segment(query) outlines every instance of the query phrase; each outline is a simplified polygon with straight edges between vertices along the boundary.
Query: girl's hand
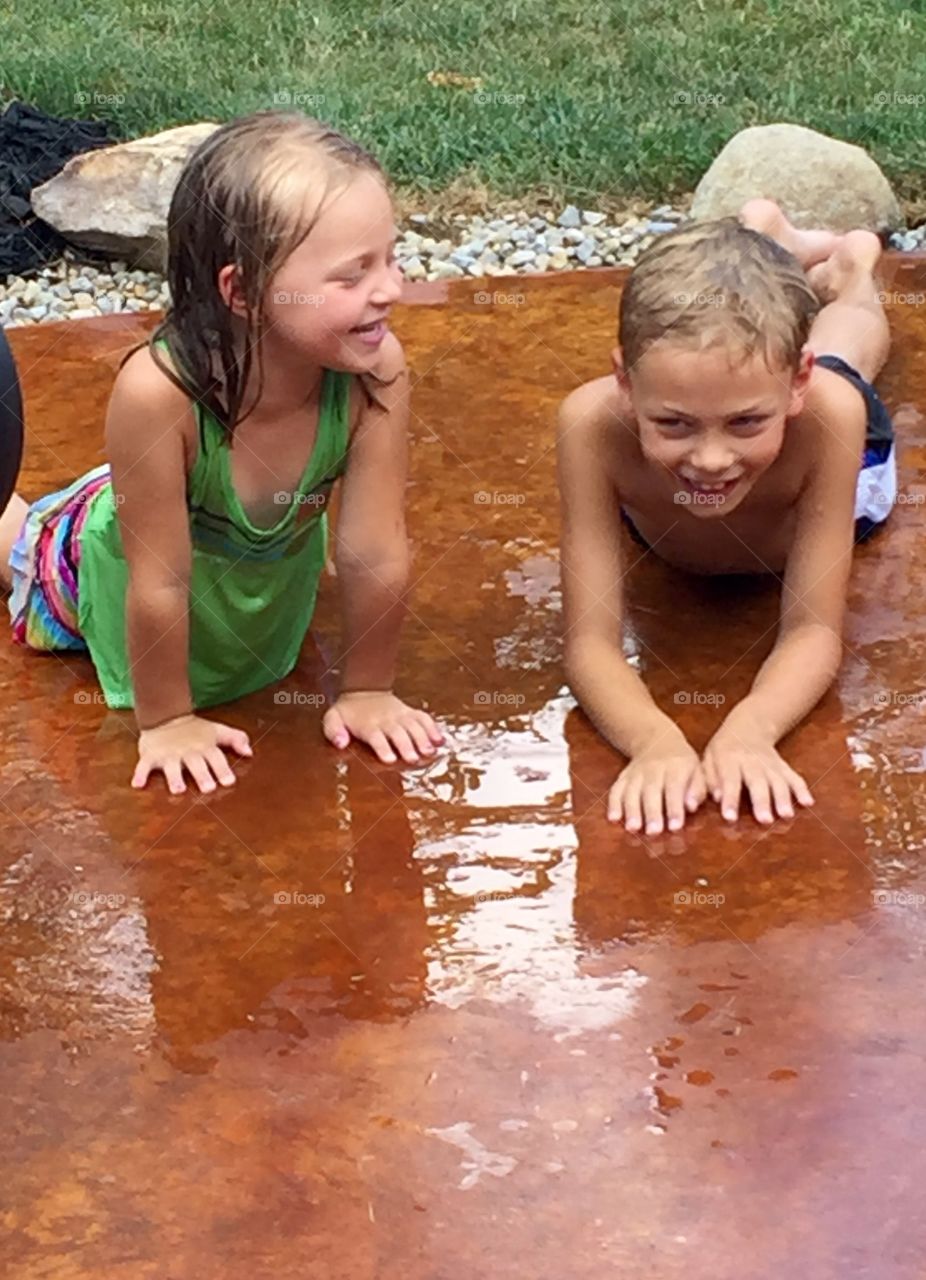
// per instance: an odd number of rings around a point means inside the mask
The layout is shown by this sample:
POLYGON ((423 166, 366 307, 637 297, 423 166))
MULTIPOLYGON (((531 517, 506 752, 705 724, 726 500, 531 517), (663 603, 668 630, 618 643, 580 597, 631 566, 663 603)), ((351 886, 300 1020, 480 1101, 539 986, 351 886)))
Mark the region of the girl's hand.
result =
POLYGON ((352 736, 369 745, 383 763, 396 762, 396 750, 406 763, 416 763, 419 759, 419 752, 425 756, 431 756, 444 739, 443 734, 429 714, 410 707, 389 691, 357 691, 342 694, 323 716, 323 731, 327 739, 340 749, 346 747, 352 736))
POLYGON ((193 714, 187 714, 140 733, 138 745, 139 759, 131 784, 134 788, 144 788, 151 772, 160 770, 164 773, 170 793, 178 794, 187 790, 182 771, 185 766, 203 793, 215 790, 216 780, 226 787, 237 781, 221 747, 230 747, 241 755, 253 755, 247 733, 227 725, 203 719, 193 714))
POLYGON ((698 755, 680 732, 665 732, 649 747, 634 756, 621 773, 609 792, 608 821, 623 822, 629 832, 636 832, 645 826, 645 834, 660 834, 665 830, 676 831, 683 827, 686 813, 694 813, 706 797, 707 785, 698 755))
POLYGON ((738 816, 742 788, 746 788, 755 818, 762 824, 774 822, 775 812, 782 818, 794 817, 793 799, 805 807, 814 804, 813 797, 804 779, 785 762, 772 741, 747 719, 741 717, 732 725, 728 719, 715 734, 706 748, 703 760, 704 773, 712 796, 720 807, 723 818, 734 822, 738 816))

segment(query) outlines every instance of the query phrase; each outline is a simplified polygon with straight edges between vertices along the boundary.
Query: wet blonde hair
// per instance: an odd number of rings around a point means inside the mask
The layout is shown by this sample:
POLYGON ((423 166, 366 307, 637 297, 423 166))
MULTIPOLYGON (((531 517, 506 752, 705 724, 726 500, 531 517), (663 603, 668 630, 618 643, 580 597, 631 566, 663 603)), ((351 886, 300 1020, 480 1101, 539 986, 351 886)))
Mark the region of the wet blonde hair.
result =
POLYGON ((620 341, 625 366, 630 370, 654 343, 667 340, 699 349, 726 344, 747 358, 760 351, 769 367, 796 368, 813 320, 821 305, 796 257, 769 236, 743 226, 735 216, 684 225, 658 239, 641 256, 631 272, 620 301, 620 341))
MULTIPOLYGON (((167 279, 172 299, 165 315, 146 341, 128 351, 122 363, 141 345, 148 345, 154 360, 170 380, 203 404, 231 435, 237 423, 252 364, 252 351, 267 328, 262 304, 269 281, 312 229, 332 195, 343 189, 358 172, 374 173, 385 183, 384 173, 375 158, 359 144, 325 124, 294 110, 264 110, 225 122, 191 152, 178 178, 168 213, 167 279), (246 307, 244 352, 236 351, 232 314, 217 286, 218 271, 229 262, 237 267, 238 286, 246 307), (154 344, 164 338, 177 373, 171 370, 154 344), (222 373, 216 376, 216 355, 222 373)), ((264 388, 264 370, 259 360, 257 399, 264 388)))

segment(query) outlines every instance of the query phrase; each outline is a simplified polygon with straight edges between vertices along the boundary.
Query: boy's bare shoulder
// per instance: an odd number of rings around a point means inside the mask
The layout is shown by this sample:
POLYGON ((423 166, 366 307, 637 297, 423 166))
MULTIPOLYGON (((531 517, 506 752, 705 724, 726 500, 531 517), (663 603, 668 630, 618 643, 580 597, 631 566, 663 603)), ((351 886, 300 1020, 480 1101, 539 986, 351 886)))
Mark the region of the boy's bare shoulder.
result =
POLYGON ((558 418, 560 437, 578 435, 586 439, 606 437, 613 441, 618 440, 625 434, 621 429, 632 422, 632 412, 629 401, 623 394, 613 375, 607 375, 588 382, 575 389, 560 404, 558 418))
POLYGON ((861 392, 841 374, 816 364, 813 370, 800 417, 802 432, 819 447, 850 445, 860 453, 864 445, 867 425, 867 407, 861 392))

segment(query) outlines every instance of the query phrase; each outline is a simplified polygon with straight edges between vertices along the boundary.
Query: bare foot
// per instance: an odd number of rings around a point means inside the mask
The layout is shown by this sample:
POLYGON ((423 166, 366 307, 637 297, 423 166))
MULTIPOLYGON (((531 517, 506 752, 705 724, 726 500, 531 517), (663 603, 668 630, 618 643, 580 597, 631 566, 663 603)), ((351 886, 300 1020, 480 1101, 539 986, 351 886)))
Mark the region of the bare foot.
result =
POLYGON ((9 589, 12 584, 12 575, 9 565, 9 554, 19 533, 29 505, 19 495, 14 493, 0 519, 0 589, 9 589))
POLYGON ((794 227, 776 202, 762 198, 747 201, 741 209, 738 216, 743 225, 768 235, 792 253, 806 270, 816 264, 824 261, 832 255, 844 238, 841 234, 823 229, 802 230, 794 227))
POLYGON ((812 267, 807 273, 808 281, 823 303, 828 303, 845 293, 852 285, 859 284, 870 290, 872 276, 882 253, 882 246, 878 235, 865 230, 853 230, 841 237, 839 245, 827 260, 812 267))

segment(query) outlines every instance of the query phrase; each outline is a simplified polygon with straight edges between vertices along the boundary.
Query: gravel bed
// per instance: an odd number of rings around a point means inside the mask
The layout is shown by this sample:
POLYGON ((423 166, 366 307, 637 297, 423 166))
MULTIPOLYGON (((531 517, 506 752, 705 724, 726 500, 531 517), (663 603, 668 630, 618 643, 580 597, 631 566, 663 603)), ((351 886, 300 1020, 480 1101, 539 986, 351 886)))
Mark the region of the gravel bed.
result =
MULTIPOLYGON (((606 213, 569 206, 560 213, 531 214, 523 211, 493 218, 460 214, 436 227, 426 213, 411 214, 397 244, 397 257, 408 281, 495 277, 592 269, 601 266, 632 266, 645 247, 684 219, 685 213, 666 205, 616 223, 608 221, 606 213)), ((161 310, 170 299, 166 281, 159 273, 132 269, 123 261, 91 265, 72 252, 29 277, 11 276, 0 282, 0 326, 9 327, 126 312, 161 310)), ((924 249, 926 225, 891 235, 890 246, 907 252, 924 249)))

